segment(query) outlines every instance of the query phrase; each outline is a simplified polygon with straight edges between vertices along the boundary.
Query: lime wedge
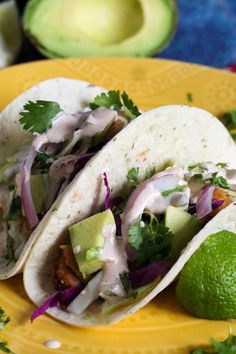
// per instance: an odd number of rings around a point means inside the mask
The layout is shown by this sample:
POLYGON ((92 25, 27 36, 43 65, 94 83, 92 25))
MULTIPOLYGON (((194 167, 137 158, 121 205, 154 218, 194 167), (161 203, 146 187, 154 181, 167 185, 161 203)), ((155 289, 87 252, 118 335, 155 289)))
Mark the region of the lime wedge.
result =
POLYGON ((0 4, 0 68, 11 64, 15 59, 19 51, 21 44, 21 35, 20 22, 16 4, 14 0, 10 0, 0 4))

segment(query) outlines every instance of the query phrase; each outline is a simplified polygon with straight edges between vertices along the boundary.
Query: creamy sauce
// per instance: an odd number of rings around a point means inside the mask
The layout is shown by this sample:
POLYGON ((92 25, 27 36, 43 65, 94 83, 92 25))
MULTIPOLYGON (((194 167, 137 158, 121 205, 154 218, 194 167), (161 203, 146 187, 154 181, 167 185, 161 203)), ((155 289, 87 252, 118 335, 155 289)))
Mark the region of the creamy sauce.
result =
POLYGON ((47 143, 57 143, 64 142, 70 138, 72 137, 73 132, 81 123, 81 116, 79 115, 71 115, 60 112, 57 117, 54 121, 52 127, 46 132, 40 135, 36 136, 32 144, 34 147, 36 151, 38 151, 42 145, 46 144, 47 143))
POLYGON ((186 173, 185 176, 186 181, 187 181, 191 191, 191 194, 190 199, 191 203, 196 203, 198 195, 203 186, 203 185, 200 179, 196 177, 193 176, 197 174, 203 175, 202 176, 204 181, 205 180, 211 178, 213 173, 217 173, 217 177, 221 176, 221 177, 225 178, 228 183, 231 190, 236 191, 236 170, 232 169, 222 168, 211 162, 206 162, 200 164, 196 167, 186 173))
POLYGON ((145 210, 147 210, 157 215, 164 213, 168 206, 172 205, 176 207, 182 207, 183 209, 187 207, 189 202, 190 191, 186 183, 182 178, 184 177, 184 170, 179 167, 166 169, 165 171, 156 174, 151 178, 145 181, 138 186, 131 195, 126 205, 122 219, 122 235, 124 243, 127 244, 128 240, 128 233, 129 227, 137 221, 145 210), (179 185, 186 185, 186 188, 181 192, 173 192, 166 196, 162 196, 162 192, 174 189, 179 185))
POLYGON ((61 342, 57 340, 48 340, 43 343, 45 347, 52 349, 59 349, 61 346, 61 342))
POLYGON ((110 126, 115 119, 118 115, 116 111, 100 107, 93 111, 90 115, 81 129, 81 136, 85 138, 88 137, 92 137, 98 133, 102 133, 108 126, 110 126))
POLYGON ((77 245, 77 246, 73 248, 73 252, 74 254, 78 254, 81 250, 81 249, 80 245, 77 245))
POLYGON ((100 284, 99 295, 108 301, 112 297, 113 300, 114 296, 124 296, 124 290, 120 280, 119 274, 125 271, 128 271, 127 258, 124 245, 122 240, 116 240, 116 229, 115 225, 106 225, 103 230, 103 235, 105 239, 104 245, 101 254, 100 258, 104 261, 103 274, 102 280, 100 284))

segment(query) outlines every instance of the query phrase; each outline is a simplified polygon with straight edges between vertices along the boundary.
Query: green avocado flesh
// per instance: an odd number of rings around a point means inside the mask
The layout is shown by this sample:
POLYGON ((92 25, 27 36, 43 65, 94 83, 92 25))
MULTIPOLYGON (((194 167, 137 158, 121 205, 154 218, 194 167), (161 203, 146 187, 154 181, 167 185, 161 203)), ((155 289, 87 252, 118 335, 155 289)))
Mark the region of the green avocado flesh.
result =
POLYGON ((165 218, 165 226, 167 226, 174 235, 172 242, 172 249, 170 257, 170 261, 172 265, 179 257, 181 252, 185 248, 187 244, 198 232, 203 226, 201 221, 195 217, 184 211, 178 208, 172 207, 174 206, 169 206, 166 211, 165 218))
POLYGON ((84 275, 88 275, 102 269, 104 262, 100 258, 100 251, 104 244, 104 238, 103 231, 105 226, 110 225, 115 225, 115 221, 112 213, 110 209, 100 213, 96 214, 76 224, 72 225, 69 229, 70 233, 70 237, 73 250, 76 260, 80 270, 84 275))
POLYGON ((79 0, 29 0, 23 18, 24 29, 29 36, 39 49, 46 55, 50 57, 66 57, 107 56, 143 56, 152 54, 158 52, 166 46, 175 31, 177 19, 177 8, 174 0, 79 0))
POLYGON ((37 175, 31 175, 30 177, 30 181, 32 197, 37 214, 39 214, 43 211, 46 198, 47 194, 46 189, 46 185, 45 181, 44 176, 43 174, 39 174, 37 175))

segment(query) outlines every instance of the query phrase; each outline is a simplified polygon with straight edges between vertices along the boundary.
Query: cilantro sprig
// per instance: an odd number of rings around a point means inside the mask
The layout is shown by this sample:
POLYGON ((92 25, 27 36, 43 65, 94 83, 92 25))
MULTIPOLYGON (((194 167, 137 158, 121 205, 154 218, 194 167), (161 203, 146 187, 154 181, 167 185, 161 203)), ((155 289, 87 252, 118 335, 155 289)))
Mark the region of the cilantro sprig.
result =
POLYGON ((126 114, 128 118, 128 120, 131 120, 135 118, 141 114, 141 113, 138 108, 130 98, 126 92, 120 93, 120 91, 111 90, 106 93, 104 93, 104 92, 99 95, 95 97, 94 101, 89 104, 89 105, 91 109, 95 109, 99 107, 103 107, 110 108, 116 110, 123 109, 126 114))
POLYGON ((23 106, 23 110, 20 114, 20 122, 25 130, 27 130, 33 133, 43 133, 51 127, 53 120, 58 113, 62 110, 58 103, 50 101, 38 100, 34 102, 33 101, 29 101, 23 106))
POLYGON ((7 261, 7 265, 6 263, 7 267, 11 262, 15 260, 15 254, 14 249, 15 241, 8 233, 7 237, 6 248, 6 252, 4 257, 7 261))
POLYGON ((236 352, 236 336, 232 335, 231 328, 229 331, 229 336, 222 342, 220 342, 214 339, 211 339, 212 348, 210 348, 210 351, 208 351, 202 348, 198 348, 194 350, 190 351, 190 354, 235 354, 236 352))
POLYGON ((167 190, 162 192, 161 195, 164 197, 166 197, 175 192, 180 192, 184 191, 184 188, 185 190, 187 186, 185 185, 178 185, 173 189, 167 190))
POLYGON ((209 181, 211 185, 217 185, 222 188, 226 189, 230 189, 229 185, 226 179, 221 176, 217 176, 217 172, 214 173, 213 172, 211 178, 205 180, 205 181, 209 181))
POLYGON ((7 324, 10 320, 10 317, 6 315, 4 310, 0 307, 0 330, 4 329, 7 324))
POLYGON ((128 234, 128 241, 130 245, 134 247, 137 251, 137 256, 135 262, 137 266, 143 266, 148 264, 153 261, 164 259, 168 257, 170 253, 171 249, 171 244, 173 235, 169 229, 162 223, 158 221, 154 214, 149 212, 145 212, 142 217, 142 220, 139 220, 132 225, 129 229, 128 234))
POLYGON ((131 187, 136 188, 139 182, 138 183, 138 178, 139 168, 137 167, 138 168, 132 167, 134 168, 131 168, 128 172, 127 178, 129 183, 131 187))
POLYGON ((125 293, 127 297, 133 297, 135 299, 137 297, 138 293, 132 289, 132 286, 129 277, 129 273, 125 271, 119 274, 120 280, 124 289, 125 293))
MULTIPOLYGON (((9 322, 10 321, 10 317, 6 315, 5 311, 0 307, 0 330, 3 330, 9 322)), ((0 350, 6 353, 13 354, 14 354, 10 349, 8 346, 8 343, 4 340, 0 340, 0 350)))
POLYGON ((231 130, 232 129, 236 129, 236 109, 231 109, 222 116, 222 121, 225 126, 226 126, 226 128, 231 130))

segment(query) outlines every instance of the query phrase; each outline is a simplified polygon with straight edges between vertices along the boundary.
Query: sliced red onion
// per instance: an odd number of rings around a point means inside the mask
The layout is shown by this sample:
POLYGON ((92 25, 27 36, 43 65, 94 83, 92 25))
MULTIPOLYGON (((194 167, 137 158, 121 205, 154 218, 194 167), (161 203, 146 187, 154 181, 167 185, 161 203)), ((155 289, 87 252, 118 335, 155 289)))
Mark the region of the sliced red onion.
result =
POLYGON ((169 264, 169 262, 165 260, 158 260, 160 261, 155 261, 142 268, 136 270, 129 273, 129 278, 133 289, 136 289, 140 287, 151 283, 152 282, 166 270, 169 264))
POLYGON ((104 178, 104 182, 106 189, 105 204, 105 210, 110 209, 111 202, 110 199, 110 190, 108 181, 107 176, 108 175, 104 172, 103 174, 104 178))
POLYGON ((224 200, 220 200, 212 199, 212 206, 213 210, 216 208, 220 206, 224 203, 224 200))
POLYGON ((32 322, 38 317, 45 313, 49 308, 56 307, 68 306, 82 290, 84 288, 80 286, 75 286, 77 287, 71 287, 63 291, 58 291, 53 294, 40 306, 35 310, 31 316, 31 322, 32 322))
POLYGON ((20 174, 20 189, 22 205, 24 212, 25 215, 30 228, 34 228, 38 223, 38 218, 34 204, 31 192, 30 178, 31 170, 36 155, 36 151, 32 145, 29 150, 23 163, 22 168, 20 174))
POLYGON ((231 72, 236 73, 236 63, 232 63, 228 65, 224 68, 227 70, 231 72))
POLYGON ((196 214, 198 218, 202 218, 208 215, 213 210, 212 205, 213 194, 215 189, 215 186, 209 185, 210 186, 205 186, 200 192, 197 199, 196 206, 196 214))

